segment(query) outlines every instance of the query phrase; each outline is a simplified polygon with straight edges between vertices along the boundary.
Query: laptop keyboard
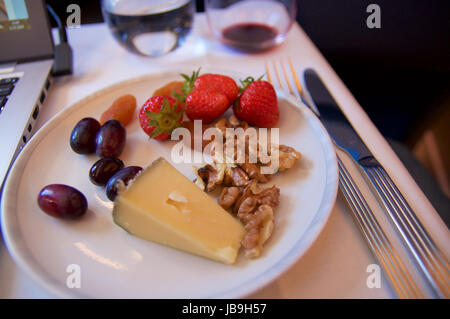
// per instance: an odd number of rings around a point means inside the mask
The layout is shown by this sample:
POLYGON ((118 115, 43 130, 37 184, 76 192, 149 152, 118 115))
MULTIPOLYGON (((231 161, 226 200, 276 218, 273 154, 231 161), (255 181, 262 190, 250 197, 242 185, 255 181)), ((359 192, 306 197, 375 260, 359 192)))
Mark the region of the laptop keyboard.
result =
POLYGON ((9 94, 10 95, 14 88, 15 83, 17 82, 19 78, 15 77, 13 78, 6 78, 0 79, 0 113, 2 112, 5 106, 8 99, 9 94))

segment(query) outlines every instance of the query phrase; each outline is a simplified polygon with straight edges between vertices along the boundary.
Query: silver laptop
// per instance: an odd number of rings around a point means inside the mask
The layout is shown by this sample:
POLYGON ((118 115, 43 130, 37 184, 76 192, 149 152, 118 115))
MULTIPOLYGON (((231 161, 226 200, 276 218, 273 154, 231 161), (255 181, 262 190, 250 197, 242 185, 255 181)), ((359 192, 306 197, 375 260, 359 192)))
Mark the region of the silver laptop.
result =
POLYGON ((0 151, 0 187, 2 186, 8 170, 14 159, 34 132, 34 127, 40 111, 48 93, 51 81, 50 74, 53 64, 54 46, 46 10, 43 1, 37 0, 0 0, 0 151))

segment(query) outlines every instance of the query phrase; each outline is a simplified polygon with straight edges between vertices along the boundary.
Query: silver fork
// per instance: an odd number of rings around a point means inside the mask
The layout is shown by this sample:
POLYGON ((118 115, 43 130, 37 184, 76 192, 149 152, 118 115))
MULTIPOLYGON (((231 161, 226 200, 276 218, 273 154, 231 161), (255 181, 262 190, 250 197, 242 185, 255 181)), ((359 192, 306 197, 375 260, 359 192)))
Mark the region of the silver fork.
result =
POLYGON ((374 186, 390 217, 409 248, 412 254, 433 290, 439 297, 450 298, 450 283, 449 267, 448 263, 442 255, 426 231, 397 187, 382 166, 377 165, 372 167, 362 167, 365 173, 374 186))
MULTIPOLYGON (((339 187, 353 214, 353 217, 372 253, 381 264, 386 275, 389 279, 392 286, 400 298, 423 298, 422 294, 415 284, 400 258, 379 224, 367 202, 354 181, 343 164, 338 154, 337 155, 339 174, 339 187)), ((289 66, 292 76, 292 86, 290 78, 282 61, 280 61, 281 70, 288 88, 289 93, 295 96, 293 87, 297 88, 297 92, 304 103, 315 113, 315 111, 306 100, 291 59, 288 59, 289 66)), ((284 89, 282 79, 276 63, 274 60, 272 64, 276 79, 281 89, 284 89)), ((273 84, 273 80, 270 71, 269 65, 266 61, 265 65, 266 73, 269 82, 273 84)))

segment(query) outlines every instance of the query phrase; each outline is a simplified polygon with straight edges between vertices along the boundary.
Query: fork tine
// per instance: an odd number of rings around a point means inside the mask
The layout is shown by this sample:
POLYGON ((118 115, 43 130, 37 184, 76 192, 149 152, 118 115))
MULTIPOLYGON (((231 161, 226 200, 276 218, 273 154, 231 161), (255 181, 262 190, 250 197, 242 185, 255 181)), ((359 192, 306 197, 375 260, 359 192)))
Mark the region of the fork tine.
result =
MULTIPOLYGON (((293 77, 294 83, 300 98, 303 99, 303 90, 299 80, 292 62, 292 60, 289 56, 287 59, 291 73, 293 77)), ((291 87, 291 82, 289 78, 289 73, 286 68, 284 62, 283 64, 283 59, 280 59, 280 62, 279 62, 284 79, 291 94, 295 95, 295 93, 292 86, 291 87)), ((272 63, 278 82, 280 88, 283 88, 281 77, 278 70, 277 64, 275 60, 273 60, 272 63)), ((268 74, 269 80, 273 85, 270 75, 270 71, 267 62, 265 62, 266 71, 268 74)))
POLYGON ((272 62, 276 77, 280 88, 283 89, 283 86, 281 78, 276 65, 276 61, 274 59, 272 62))
POLYGON ((288 61, 290 68, 292 74, 294 78, 294 81, 296 85, 298 92, 301 98, 304 99, 302 86, 301 85, 296 73, 295 69, 292 62, 292 60, 289 56, 288 61))
POLYGON ((263 63, 265 63, 265 67, 266 73, 268 80, 268 82, 272 84, 273 86, 273 83, 271 75, 269 66, 267 60, 263 63))
POLYGON ((284 66, 284 64, 282 60, 281 59, 280 63, 285 80, 289 89, 289 92, 292 94, 294 94, 294 92, 291 86, 288 75, 284 66))

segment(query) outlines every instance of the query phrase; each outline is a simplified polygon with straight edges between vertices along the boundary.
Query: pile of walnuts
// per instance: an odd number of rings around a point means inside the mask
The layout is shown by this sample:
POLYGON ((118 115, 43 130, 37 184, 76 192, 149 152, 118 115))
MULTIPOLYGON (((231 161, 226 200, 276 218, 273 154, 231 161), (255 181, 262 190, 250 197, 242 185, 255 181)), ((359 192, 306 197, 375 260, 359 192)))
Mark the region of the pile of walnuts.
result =
MULTIPOLYGON (((272 234, 274 226, 274 208, 279 205, 280 189, 275 186, 264 188, 260 185, 270 181, 273 174, 262 174, 261 169, 265 164, 259 161, 252 163, 248 160, 250 152, 259 147, 246 143, 245 148, 245 162, 239 164, 236 160, 236 152, 232 158, 224 158, 224 154, 213 151, 214 165, 208 164, 195 170, 197 177, 194 183, 204 191, 211 192, 219 185, 223 187, 217 202, 225 209, 229 210, 244 224, 246 233, 242 242, 246 257, 255 258, 261 255, 263 245, 272 234)), ((292 167, 301 158, 301 154, 291 147, 283 145, 270 145, 271 149, 276 147, 278 152, 278 171, 284 171, 292 167)), ((240 122, 236 117, 232 116, 228 119, 222 118, 216 123, 216 128, 222 132, 225 140, 227 127, 235 128, 239 127, 245 130, 250 126, 245 122, 240 122)))

